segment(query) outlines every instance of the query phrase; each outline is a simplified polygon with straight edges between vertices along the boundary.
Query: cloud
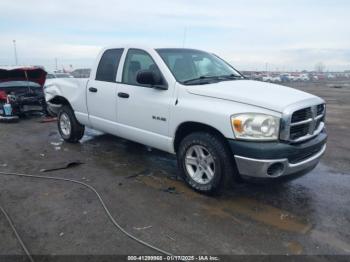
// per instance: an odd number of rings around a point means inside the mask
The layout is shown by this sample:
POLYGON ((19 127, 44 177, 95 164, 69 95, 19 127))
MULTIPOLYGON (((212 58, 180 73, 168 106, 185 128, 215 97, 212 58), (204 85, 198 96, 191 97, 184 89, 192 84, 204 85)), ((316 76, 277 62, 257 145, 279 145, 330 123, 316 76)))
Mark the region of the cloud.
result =
POLYGON ((348 58, 350 47, 350 18, 348 14, 350 3, 344 0, 332 1, 321 0, 295 1, 260 0, 237 1, 223 0, 215 2, 207 0, 177 1, 166 0, 140 1, 131 0, 127 1, 102 0, 98 1, 72 0, 50 1, 46 0, 18 1, 2 0, 0 4, 0 63, 13 63, 13 51, 12 40, 16 39, 20 61, 31 63, 45 63, 57 57, 76 66, 93 59, 100 48, 107 45, 133 43, 155 46, 170 46, 181 47, 185 41, 185 46, 213 51, 228 60, 233 62, 237 68, 246 69, 254 68, 265 69, 265 63, 269 64, 274 68, 312 69, 317 61, 321 61, 331 70, 349 69, 350 65, 348 58), (184 30, 187 36, 184 42, 184 30))

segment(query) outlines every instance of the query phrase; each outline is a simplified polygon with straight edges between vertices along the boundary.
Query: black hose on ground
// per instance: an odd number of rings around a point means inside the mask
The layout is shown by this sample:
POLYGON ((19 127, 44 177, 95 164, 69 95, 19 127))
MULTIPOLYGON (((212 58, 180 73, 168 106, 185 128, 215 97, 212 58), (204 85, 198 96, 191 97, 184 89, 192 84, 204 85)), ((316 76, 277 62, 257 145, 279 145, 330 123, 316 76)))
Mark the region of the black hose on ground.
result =
MULTIPOLYGON (((96 195, 99 201, 107 216, 114 226, 124 234, 128 237, 137 242, 149 248, 162 254, 171 256, 172 254, 166 251, 152 245, 134 236, 130 233, 125 230, 116 220, 112 215, 102 198, 96 189, 92 186, 83 182, 71 179, 65 178, 46 176, 42 176, 16 173, 12 172, 6 172, 0 171, 0 175, 24 177, 39 179, 62 181, 73 183, 81 185, 90 190, 96 195)), ((28 250, 17 231, 12 222, 10 218, 4 209, 0 207, 1 210, 10 224, 12 229, 25 252, 30 260, 30 261, 34 261, 28 250)))
POLYGON ((28 259, 32 262, 34 262, 34 260, 31 255, 18 232, 17 231, 10 217, 3 207, 0 206, 0 210, 4 215, 10 226, 12 230, 20 244, 22 248, 28 257, 28 259))

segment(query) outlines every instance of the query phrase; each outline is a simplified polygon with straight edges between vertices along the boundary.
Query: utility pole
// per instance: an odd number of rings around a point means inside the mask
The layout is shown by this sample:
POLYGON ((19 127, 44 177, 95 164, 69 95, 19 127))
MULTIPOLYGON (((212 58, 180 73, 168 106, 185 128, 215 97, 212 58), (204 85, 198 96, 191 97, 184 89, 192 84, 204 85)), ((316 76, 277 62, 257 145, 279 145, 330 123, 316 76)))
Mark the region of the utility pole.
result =
POLYGON ((16 40, 13 40, 14 51, 15 61, 15 65, 18 65, 18 60, 16 46, 16 40))
POLYGON ((58 69, 58 65, 57 58, 55 58, 55 68, 56 72, 58 69))

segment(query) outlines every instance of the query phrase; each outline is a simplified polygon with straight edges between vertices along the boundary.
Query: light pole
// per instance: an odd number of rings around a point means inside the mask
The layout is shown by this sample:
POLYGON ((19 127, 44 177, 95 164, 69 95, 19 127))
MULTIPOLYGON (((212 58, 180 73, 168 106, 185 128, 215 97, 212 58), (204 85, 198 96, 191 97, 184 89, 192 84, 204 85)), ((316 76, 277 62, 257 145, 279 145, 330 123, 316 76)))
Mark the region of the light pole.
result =
POLYGON ((15 65, 18 65, 18 60, 16 46, 16 40, 13 40, 14 51, 15 59, 15 65))

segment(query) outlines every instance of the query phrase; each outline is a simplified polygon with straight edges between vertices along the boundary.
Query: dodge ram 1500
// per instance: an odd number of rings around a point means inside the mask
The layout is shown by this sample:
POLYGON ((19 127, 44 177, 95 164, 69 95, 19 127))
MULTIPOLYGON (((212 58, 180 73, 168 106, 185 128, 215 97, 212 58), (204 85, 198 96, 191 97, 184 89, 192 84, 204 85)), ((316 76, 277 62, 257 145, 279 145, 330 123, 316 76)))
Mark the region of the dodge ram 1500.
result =
POLYGON ((148 146, 176 154, 180 171, 187 184, 195 190, 206 193, 213 193, 221 189, 227 178, 235 178, 250 177, 272 179, 279 177, 308 172, 316 166, 325 150, 327 137, 324 126, 326 109, 324 100, 316 96, 284 86, 245 79, 242 75, 229 64, 214 54, 198 50, 175 48, 112 47, 103 49, 98 56, 89 79, 53 79, 47 87, 46 98, 50 104, 59 105, 58 128, 63 139, 69 142, 78 142, 83 136, 85 126, 144 144, 148 146))

